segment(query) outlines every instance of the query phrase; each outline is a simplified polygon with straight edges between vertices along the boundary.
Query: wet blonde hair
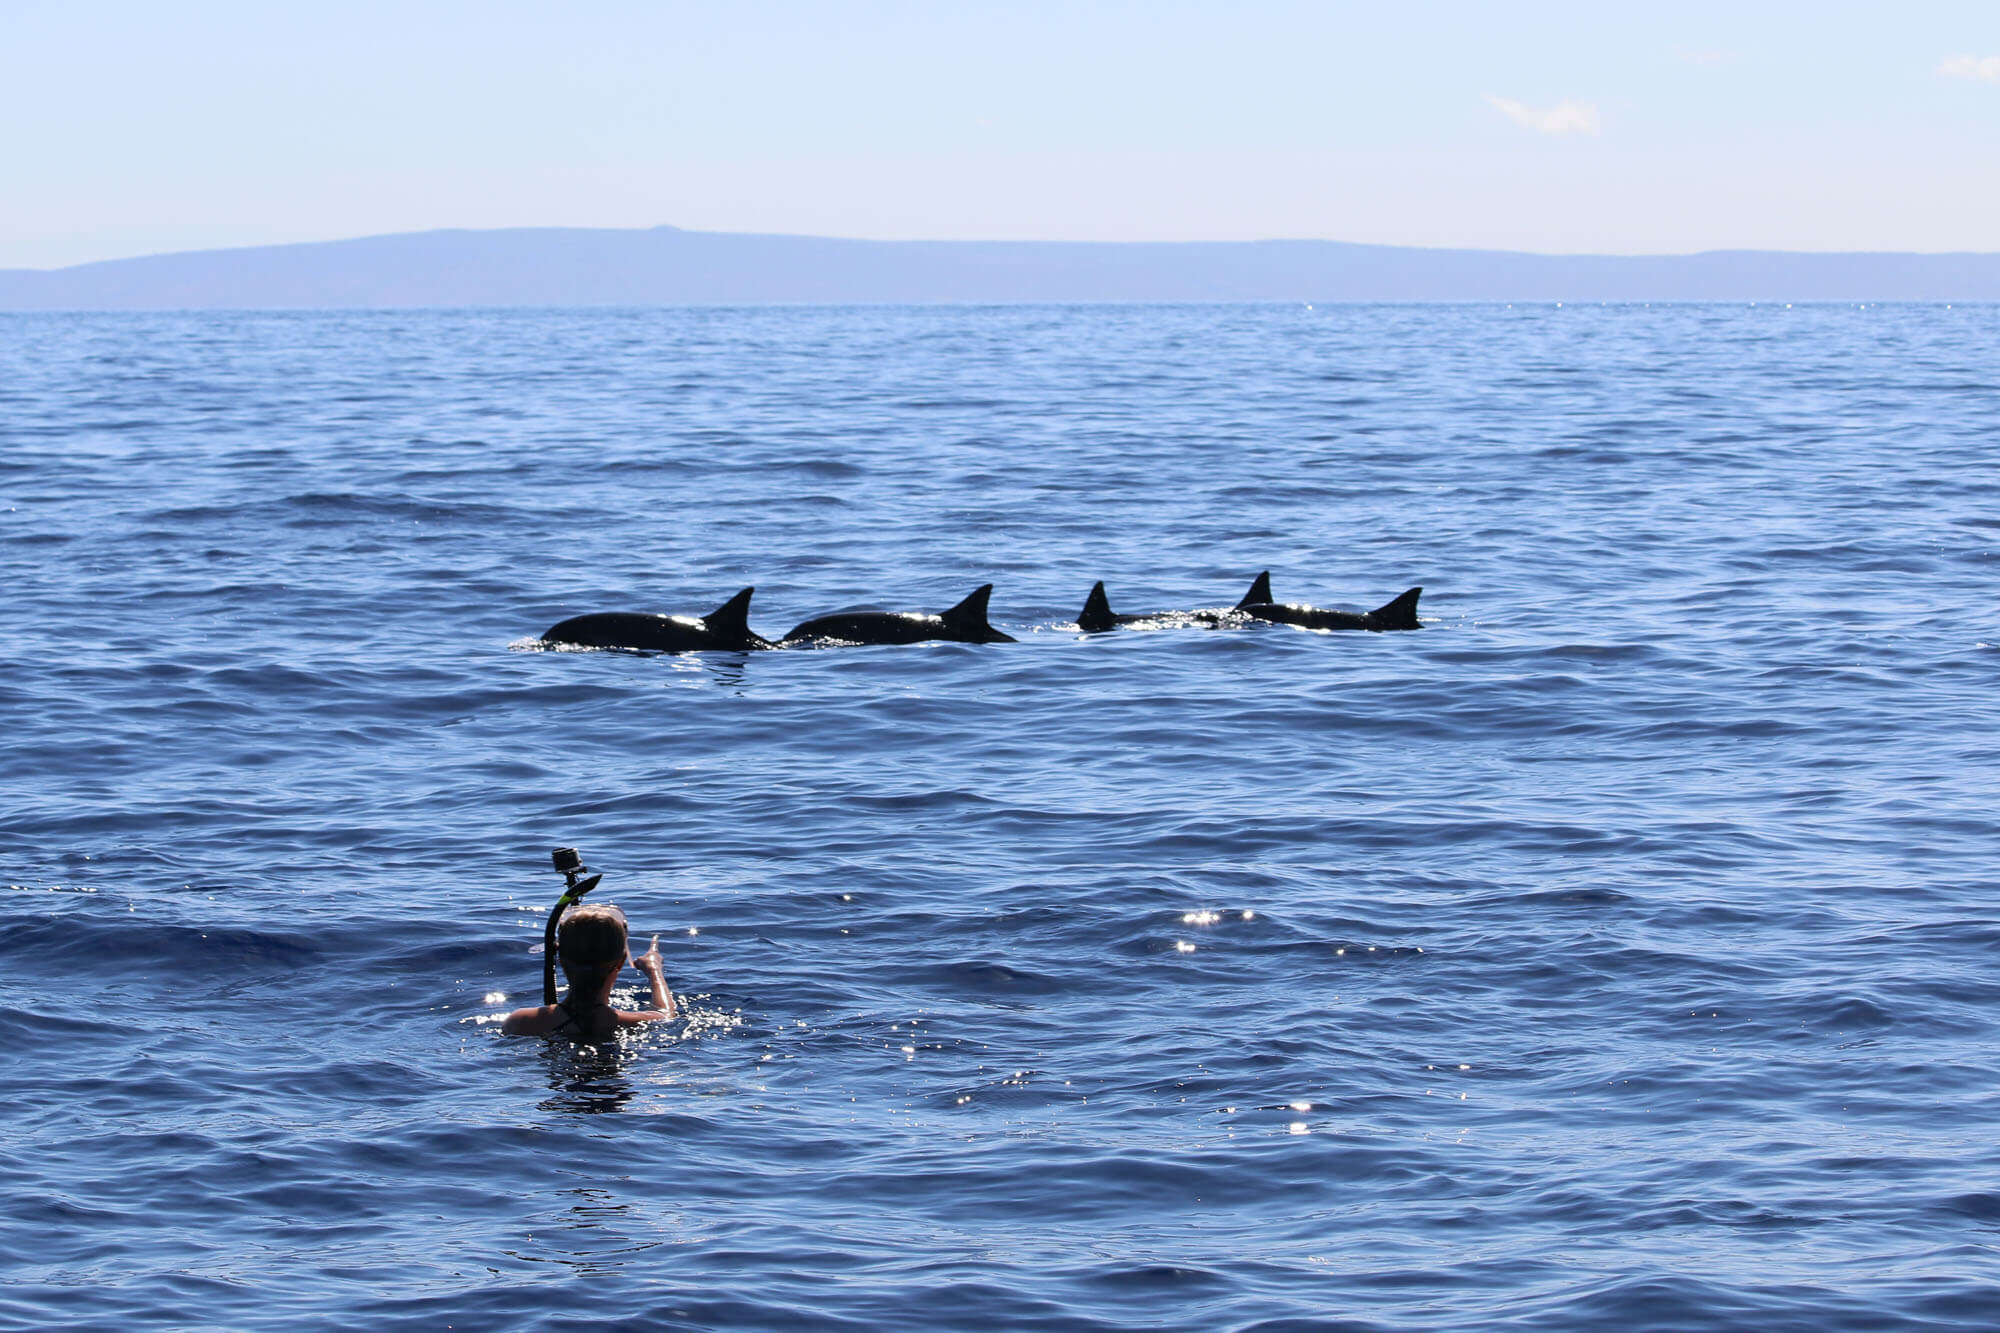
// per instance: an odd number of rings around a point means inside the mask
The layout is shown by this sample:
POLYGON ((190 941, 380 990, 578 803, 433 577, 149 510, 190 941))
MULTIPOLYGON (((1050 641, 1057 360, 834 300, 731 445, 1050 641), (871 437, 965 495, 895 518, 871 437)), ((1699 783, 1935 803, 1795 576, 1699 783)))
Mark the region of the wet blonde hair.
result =
POLYGON ((558 956, 566 979, 573 992, 589 992, 622 967, 628 955, 628 932, 624 914, 614 904, 577 905, 564 915, 558 929, 558 956))

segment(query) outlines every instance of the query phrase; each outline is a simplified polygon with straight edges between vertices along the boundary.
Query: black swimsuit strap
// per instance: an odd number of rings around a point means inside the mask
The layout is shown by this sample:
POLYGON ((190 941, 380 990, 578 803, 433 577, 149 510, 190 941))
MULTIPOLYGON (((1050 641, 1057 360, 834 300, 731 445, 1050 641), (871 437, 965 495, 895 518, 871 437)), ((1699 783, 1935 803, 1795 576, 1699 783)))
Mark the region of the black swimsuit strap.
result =
MULTIPOLYGON (((564 1028, 575 1027, 575 1035, 584 1036, 589 1034, 579 1014, 568 1007, 567 1001, 557 1003, 555 1007, 564 1013, 564 1021, 551 1030, 554 1035, 568 1035, 563 1032, 564 1028)), ((613 1009, 607 1004, 589 1006, 582 1011, 583 1016, 591 1015, 598 1009, 613 1009)))

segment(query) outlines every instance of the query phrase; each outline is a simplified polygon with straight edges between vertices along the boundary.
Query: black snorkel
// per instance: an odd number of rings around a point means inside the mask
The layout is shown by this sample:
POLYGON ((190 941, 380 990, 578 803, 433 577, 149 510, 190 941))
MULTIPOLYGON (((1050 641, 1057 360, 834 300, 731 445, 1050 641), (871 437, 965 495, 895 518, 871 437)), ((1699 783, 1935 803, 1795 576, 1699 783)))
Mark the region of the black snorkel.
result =
POLYGON ((566 888, 549 915, 545 928, 544 951, 543 1005, 553 1005, 557 1002, 556 971, 558 926, 564 913, 598 885, 603 874, 588 874, 588 867, 584 866, 576 849, 572 847, 560 847, 553 850, 552 857, 554 868, 565 876, 566 888))

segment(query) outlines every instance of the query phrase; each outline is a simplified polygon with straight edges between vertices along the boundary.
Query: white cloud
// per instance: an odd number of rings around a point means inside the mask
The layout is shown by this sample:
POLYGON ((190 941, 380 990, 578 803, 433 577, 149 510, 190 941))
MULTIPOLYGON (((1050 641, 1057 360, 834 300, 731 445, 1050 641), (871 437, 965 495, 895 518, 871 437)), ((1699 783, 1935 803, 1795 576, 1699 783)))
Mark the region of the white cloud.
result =
POLYGON ((1971 56, 1958 56, 1943 60, 1936 71, 1944 76, 1975 79, 1991 82, 2000 82, 2000 56, 1975 57, 1971 56))
POLYGON ((1596 132, 1600 126, 1599 109, 1591 103, 1568 100, 1543 108, 1532 107, 1513 99, 1488 94, 1486 101, 1516 123, 1544 134, 1565 135, 1596 132))

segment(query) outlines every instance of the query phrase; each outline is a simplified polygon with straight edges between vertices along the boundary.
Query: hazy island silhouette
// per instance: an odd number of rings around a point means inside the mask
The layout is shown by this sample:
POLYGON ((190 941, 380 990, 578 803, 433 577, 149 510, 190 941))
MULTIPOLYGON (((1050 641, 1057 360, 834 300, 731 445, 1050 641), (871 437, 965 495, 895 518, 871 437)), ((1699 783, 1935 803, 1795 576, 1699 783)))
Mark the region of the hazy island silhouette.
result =
POLYGON ((649 229, 537 228, 427 231, 332 241, 184 252, 97 262, 50 270, 0 270, 0 310, 798 304, 1594 301, 2000 301, 2000 254, 1838 253, 1723 251, 1657 256, 1554 255, 1461 249, 1431 249, 1325 241, 1173 242, 890 241, 692 231, 663 226, 649 229))

